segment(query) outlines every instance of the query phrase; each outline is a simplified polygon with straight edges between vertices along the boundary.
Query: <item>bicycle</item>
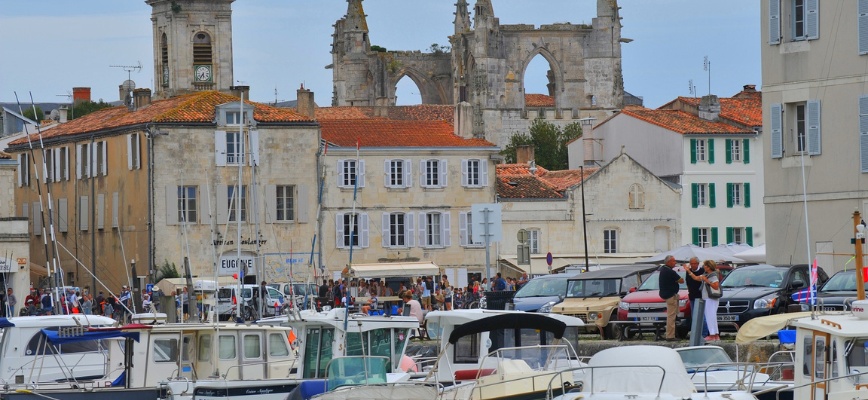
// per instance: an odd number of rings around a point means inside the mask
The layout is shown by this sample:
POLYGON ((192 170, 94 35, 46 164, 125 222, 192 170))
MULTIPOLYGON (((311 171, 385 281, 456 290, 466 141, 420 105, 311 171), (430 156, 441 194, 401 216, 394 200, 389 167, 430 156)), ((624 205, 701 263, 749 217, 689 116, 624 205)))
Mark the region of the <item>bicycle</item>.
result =
MULTIPOLYGON (((257 319, 258 312, 250 305, 246 301, 242 303, 240 319, 242 321, 253 321, 257 319)), ((234 304, 230 309, 229 316, 230 314, 230 320, 233 316, 237 316, 237 310, 238 304, 234 304)))

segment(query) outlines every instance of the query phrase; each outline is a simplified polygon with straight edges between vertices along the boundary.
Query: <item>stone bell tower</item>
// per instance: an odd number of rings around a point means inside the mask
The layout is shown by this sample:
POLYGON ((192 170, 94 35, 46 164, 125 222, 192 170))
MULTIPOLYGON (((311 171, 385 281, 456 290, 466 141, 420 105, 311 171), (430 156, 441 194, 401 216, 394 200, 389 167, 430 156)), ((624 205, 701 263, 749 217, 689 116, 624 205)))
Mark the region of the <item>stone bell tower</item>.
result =
POLYGON ((155 97, 166 98, 195 91, 210 90, 228 90, 233 84, 233 71, 231 5, 235 0, 145 0, 152 9, 155 92, 155 97))

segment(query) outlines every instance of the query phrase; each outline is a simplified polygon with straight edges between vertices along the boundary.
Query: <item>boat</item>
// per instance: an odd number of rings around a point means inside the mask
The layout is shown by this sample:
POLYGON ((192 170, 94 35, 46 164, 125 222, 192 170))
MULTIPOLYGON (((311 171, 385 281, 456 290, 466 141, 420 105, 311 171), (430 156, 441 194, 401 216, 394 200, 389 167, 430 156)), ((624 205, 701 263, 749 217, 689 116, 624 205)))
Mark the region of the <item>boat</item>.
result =
MULTIPOLYGON (((675 349, 685 366, 688 373, 698 392, 714 392, 732 390, 741 390, 750 392, 760 399, 776 399, 778 390, 792 386, 792 380, 782 379, 785 370, 792 367, 791 360, 782 359, 776 363, 774 354, 767 363, 750 363, 733 361, 722 347, 710 345, 688 346, 675 349)), ((784 393, 781 399, 793 398, 784 393)))

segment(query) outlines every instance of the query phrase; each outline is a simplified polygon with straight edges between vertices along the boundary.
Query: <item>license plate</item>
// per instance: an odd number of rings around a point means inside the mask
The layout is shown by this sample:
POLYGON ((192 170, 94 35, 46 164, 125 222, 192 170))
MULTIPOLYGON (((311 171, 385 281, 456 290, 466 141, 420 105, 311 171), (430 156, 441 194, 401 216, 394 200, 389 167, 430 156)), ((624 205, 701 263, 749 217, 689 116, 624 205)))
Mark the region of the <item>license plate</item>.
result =
POLYGON ((658 320, 657 317, 640 317, 640 321, 656 321, 658 320))
POLYGON ((738 315, 718 315, 716 320, 720 321, 729 322, 738 321, 738 315))

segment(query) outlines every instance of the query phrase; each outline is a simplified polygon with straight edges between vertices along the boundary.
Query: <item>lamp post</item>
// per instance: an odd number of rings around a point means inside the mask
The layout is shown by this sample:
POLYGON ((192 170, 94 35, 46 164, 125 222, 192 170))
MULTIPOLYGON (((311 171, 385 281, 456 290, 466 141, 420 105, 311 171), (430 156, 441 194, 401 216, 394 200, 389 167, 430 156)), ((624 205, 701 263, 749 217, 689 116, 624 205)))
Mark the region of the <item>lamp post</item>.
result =
POLYGON ((587 233, 587 224, 585 202, 584 187, 585 181, 584 170, 582 165, 580 165, 580 171, 582 175, 581 190, 583 230, 584 249, 585 267, 585 271, 589 270, 588 248, 587 233))
POLYGON ((863 250, 862 248, 865 241, 865 223, 861 218, 859 211, 858 210, 853 213, 854 230, 855 236, 852 242, 855 247, 855 261, 857 290, 857 300, 865 300, 865 295, 864 275, 863 266, 863 250))

